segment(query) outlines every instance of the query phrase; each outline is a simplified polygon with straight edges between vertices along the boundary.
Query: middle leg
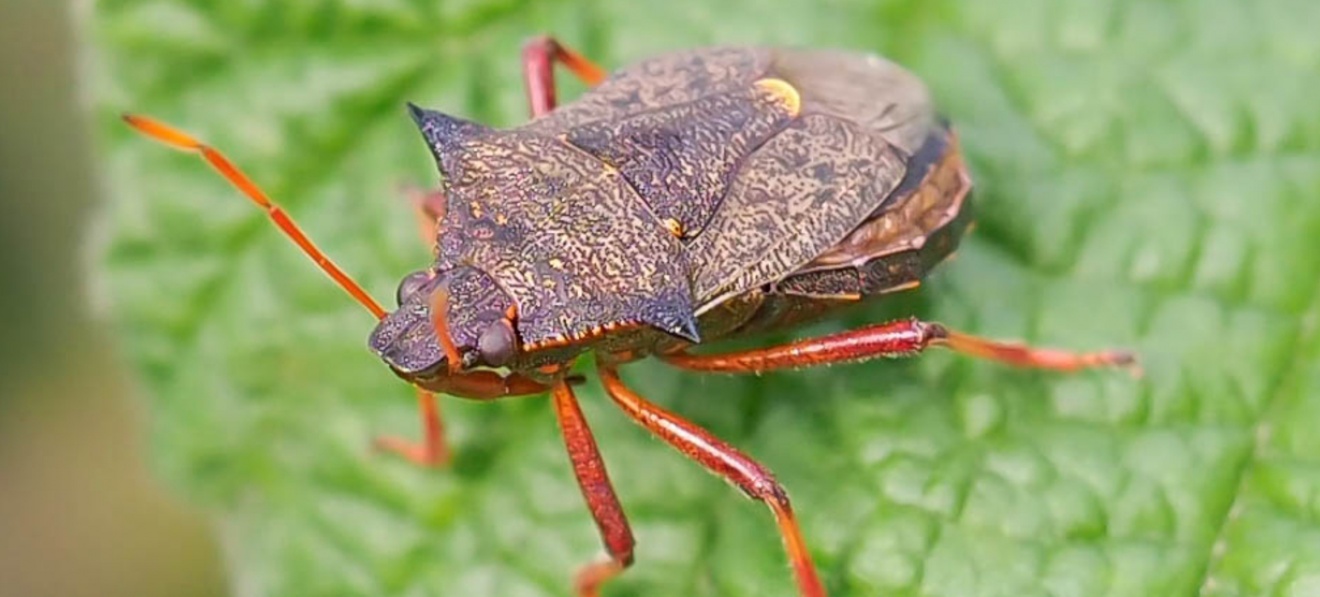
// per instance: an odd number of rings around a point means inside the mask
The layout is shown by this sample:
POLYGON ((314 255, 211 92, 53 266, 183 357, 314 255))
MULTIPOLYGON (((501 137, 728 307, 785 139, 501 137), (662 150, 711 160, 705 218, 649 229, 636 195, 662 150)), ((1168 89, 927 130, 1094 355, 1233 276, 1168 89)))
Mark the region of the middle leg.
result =
POLYGON ((766 504, 776 519, 798 586, 800 597, 825 597, 825 592, 807 548, 786 492, 768 469, 699 426, 646 400, 623 384, 613 364, 598 361, 598 372, 607 392, 618 406, 643 427, 707 469, 734 484, 750 497, 766 504))

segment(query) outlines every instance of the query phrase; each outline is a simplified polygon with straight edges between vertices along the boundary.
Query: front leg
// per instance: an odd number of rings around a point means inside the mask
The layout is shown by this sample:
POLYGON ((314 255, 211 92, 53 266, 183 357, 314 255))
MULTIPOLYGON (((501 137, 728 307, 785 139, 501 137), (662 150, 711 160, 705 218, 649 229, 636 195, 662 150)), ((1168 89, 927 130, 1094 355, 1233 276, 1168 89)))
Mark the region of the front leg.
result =
POLYGON ((595 86, 605 79, 606 75, 605 71, 581 55, 565 46, 550 36, 539 36, 528 41, 524 46, 522 53, 524 81, 532 118, 540 117, 554 109, 557 104, 553 68, 555 62, 561 62, 588 86, 595 86))
POLYGON ((450 462, 452 454, 445 436, 443 422, 438 405, 438 398, 434 393, 415 387, 418 403, 419 415, 422 422, 423 440, 419 443, 396 436, 377 436, 373 442, 376 449, 395 454, 417 465, 425 467, 436 467, 445 466, 450 462))
POLYGON ((633 563, 634 538, 628 522, 613 488, 593 436, 568 382, 560 382, 555 385, 553 392, 555 410, 575 476, 607 550, 606 558, 587 564, 576 574, 575 589, 578 597, 596 597, 602 584, 619 574, 633 563))

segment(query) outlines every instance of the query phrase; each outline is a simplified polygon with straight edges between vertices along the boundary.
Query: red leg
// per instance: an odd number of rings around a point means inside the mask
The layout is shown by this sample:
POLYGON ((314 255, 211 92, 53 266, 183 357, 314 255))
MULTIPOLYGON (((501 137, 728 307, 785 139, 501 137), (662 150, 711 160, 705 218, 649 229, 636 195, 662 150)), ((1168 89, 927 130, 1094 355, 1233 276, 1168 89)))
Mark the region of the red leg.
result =
POLYGON ((447 208, 443 192, 439 189, 428 191, 412 185, 405 185, 402 191, 413 205, 418 224, 420 236, 424 245, 434 248, 437 242, 440 221, 444 216, 447 208))
POLYGON ((417 388, 418 407, 423 427, 423 441, 418 443, 398 437, 390 436, 376 437, 375 444, 377 449, 394 453, 420 466, 435 467, 447 465, 451 459, 451 453, 445 437, 443 422, 438 407, 436 394, 417 388))
POLYGON ((556 96, 553 72, 554 61, 563 63, 580 79, 589 86, 595 86, 605 79, 606 75, 605 71, 579 54, 561 44, 550 36, 539 36, 527 42, 523 48, 522 57, 525 85, 532 117, 536 118, 553 110, 556 105, 556 96))
POLYGON ((644 399, 625 386, 619 378, 613 365, 600 362, 597 368, 605 388, 614 401, 631 417, 648 430, 693 460, 737 486, 749 496, 768 505, 776 519, 797 583, 801 597, 825 597, 825 592, 811 559, 786 492, 768 469, 714 436, 704 429, 644 399))
MULTIPOLYGON (((374 441, 377 449, 394 453, 421 466, 434 467, 447 465, 451 459, 451 452, 445 437, 443 421, 438 407, 436 392, 416 387, 419 411, 423 429, 423 441, 419 443, 393 436, 379 437, 374 441)), ((474 400, 493 400, 502 398, 540 395, 551 389, 549 386, 517 374, 502 375, 489 371, 476 371, 441 378, 435 382, 435 390, 458 397, 474 400)), ((581 376, 568 376, 564 383, 572 384, 582 381, 581 376)))
POLYGON ((898 357, 914 355, 932 345, 946 347, 955 351, 1020 367, 1068 371, 1102 367, 1124 367, 1140 373, 1135 355, 1130 352, 1113 350, 1087 353, 1076 353, 994 341, 951 330, 938 323, 907 319, 771 347, 723 354, 697 355, 680 352, 663 356, 664 360, 681 368, 702 372, 752 373, 829 364, 861 361, 879 357, 898 357))
POLYGON ((584 566, 576 575, 575 588, 579 597, 596 597, 602 584, 619 574, 633 562, 634 539, 625 515, 614 491, 593 436, 568 383, 560 382, 553 389, 555 410, 576 478, 606 547, 607 557, 584 566))

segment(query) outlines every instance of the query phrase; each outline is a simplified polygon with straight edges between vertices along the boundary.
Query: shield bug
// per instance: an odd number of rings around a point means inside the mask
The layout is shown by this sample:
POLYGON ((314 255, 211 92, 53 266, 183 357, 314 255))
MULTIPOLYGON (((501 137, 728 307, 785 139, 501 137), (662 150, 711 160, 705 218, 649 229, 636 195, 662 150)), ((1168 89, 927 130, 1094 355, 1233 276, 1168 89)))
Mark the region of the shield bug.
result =
POLYGON ((441 173, 440 190, 416 196, 436 260, 401 280, 392 312, 383 308, 326 257, 281 209, 219 152, 182 132, 141 116, 124 117, 137 130, 168 145, 198 153, 254 202, 335 281, 379 319, 368 344, 393 372, 417 388, 425 433, 421 444, 385 437, 377 445, 423 464, 440 464, 448 458, 434 392, 477 400, 550 393, 576 478, 605 543, 606 557, 582 568, 576 576, 576 593, 587 597, 633 562, 634 538, 573 392, 569 368, 582 354, 593 353, 603 387, 615 403, 642 427, 769 507, 782 536, 801 596, 825 595, 786 492, 767 468, 683 417, 651 403, 623 383, 618 367, 652 355, 684 370, 750 373, 915 354, 933 345, 1018 366, 1068 371, 1104 366, 1135 367, 1134 355, 1123 351, 1076 353, 995 341, 958 332, 938 323, 907 319, 765 348, 727 352, 690 352, 692 346, 773 330, 787 330, 866 300, 912 287, 953 252, 971 220, 970 179, 951 126, 937 115, 926 87, 905 69, 874 55, 833 50, 730 47, 661 54, 610 74, 548 36, 523 47, 523 66, 532 119, 520 127, 499 129, 409 104, 409 109, 441 173), (592 88, 576 101, 557 107, 553 71, 560 63, 592 88))

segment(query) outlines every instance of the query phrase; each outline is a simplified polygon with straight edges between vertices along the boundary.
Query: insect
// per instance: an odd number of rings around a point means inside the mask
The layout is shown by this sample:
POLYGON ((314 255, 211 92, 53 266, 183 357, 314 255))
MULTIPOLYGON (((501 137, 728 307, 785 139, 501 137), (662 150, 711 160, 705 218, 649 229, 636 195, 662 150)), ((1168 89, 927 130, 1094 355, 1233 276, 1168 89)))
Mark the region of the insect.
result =
POLYGON ((415 197, 435 261, 402 279, 393 312, 382 307, 316 247, 287 214, 218 151, 165 123, 126 114, 128 124, 156 141, 199 154, 252 201, 341 287, 379 319, 368 345, 394 373, 416 387, 425 440, 378 439, 376 445, 424 465, 440 465, 449 458, 435 393, 483 401, 550 393, 573 470, 604 543, 606 556, 579 569, 574 582, 577 595, 588 597, 633 563, 634 537, 573 391, 572 364, 593 353, 602 387, 622 411, 647 430, 769 508, 779 529, 801 597, 826 595, 785 489, 767 468, 692 422, 645 399, 620 379, 619 366, 649 356, 693 372, 753 373, 915 354, 933 345, 1017 366, 1067 371, 1106 366, 1136 368, 1134 354, 1117 350, 1076 353, 989 340, 913 318, 757 349, 728 352, 691 351, 695 345, 764 332, 789 330, 861 302, 912 287, 955 250, 971 219, 971 182, 952 129, 935 111, 929 92, 911 73, 880 57, 848 51, 737 47, 708 48, 660 55, 608 74, 551 37, 537 37, 523 46, 522 61, 532 121, 502 130, 408 104, 441 175, 440 189, 415 197), (555 64, 561 64, 592 88, 573 103, 556 105, 555 64))

